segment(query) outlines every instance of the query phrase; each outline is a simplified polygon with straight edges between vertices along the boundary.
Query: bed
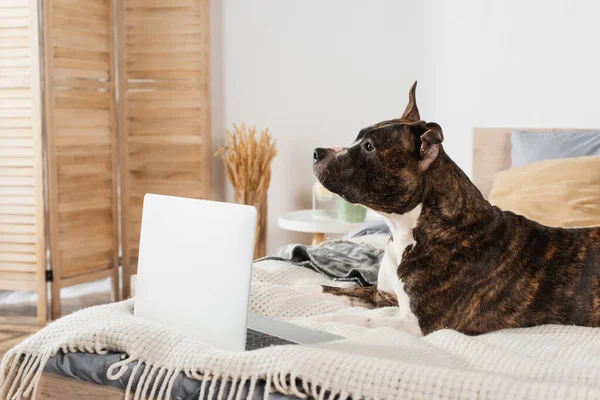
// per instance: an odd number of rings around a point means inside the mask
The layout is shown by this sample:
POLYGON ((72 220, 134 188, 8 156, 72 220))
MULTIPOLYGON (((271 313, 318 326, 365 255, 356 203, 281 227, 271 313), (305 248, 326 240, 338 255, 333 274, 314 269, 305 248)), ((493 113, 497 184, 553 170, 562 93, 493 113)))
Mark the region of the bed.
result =
MULTIPOLYGON (((60 399, 68 398, 97 399, 104 398, 111 399, 123 398, 126 381, 113 381, 110 386, 106 386, 106 379, 102 378, 97 365, 108 363, 105 357, 120 357, 120 354, 99 355, 70 353, 66 354, 60 353, 50 361, 43 374, 39 389, 38 398, 60 399)), ((495 174, 511 167, 511 128, 474 128, 473 169, 473 181, 486 197, 489 195, 495 174)), ((383 226, 373 230, 372 228, 354 233, 354 240, 370 242, 372 235, 379 236, 372 242, 381 243, 381 238, 389 234, 383 226)), ((550 133, 568 131, 564 129, 536 129, 529 131, 546 132, 550 133)), ((264 388, 254 392, 254 398, 262 398, 264 388)), ((288 396, 272 393, 273 398, 298 398, 294 396, 288 396)), ((198 398, 197 387, 189 389, 194 392, 193 398, 198 398)), ((181 395, 176 398, 188 398, 181 395)))
MULTIPOLYGON (((486 198, 489 194, 492 187, 495 174, 511 167, 511 131, 520 128, 474 128, 473 135, 473 149, 472 180, 486 198)), ((595 130, 589 129, 568 129, 546 128, 539 128, 535 129, 526 129, 527 131, 543 133, 556 133, 576 131, 581 132, 595 132, 595 130)))

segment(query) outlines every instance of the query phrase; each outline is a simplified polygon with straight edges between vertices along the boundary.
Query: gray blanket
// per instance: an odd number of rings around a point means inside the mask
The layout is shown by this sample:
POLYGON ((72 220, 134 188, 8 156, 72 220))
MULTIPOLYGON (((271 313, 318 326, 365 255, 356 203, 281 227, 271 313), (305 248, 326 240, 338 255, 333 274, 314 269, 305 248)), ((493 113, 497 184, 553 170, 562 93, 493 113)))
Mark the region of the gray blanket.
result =
MULTIPOLYGON (((122 359, 123 354, 111 352, 104 354, 95 354, 83 352, 71 353, 64 353, 60 350, 57 355, 51 358, 44 368, 44 372, 91 382, 102 385, 125 389, 133 368, 138 362, 133 362, 123 376, 117 380, 110 380, 107 376, 107 370, 114 363, 122 359)), ((207 393, 200 399, 201 381, 187 378, 184 373, 179 373, 173 385, 172 400, 203 400, 209 398, 207 393)), ((256 386, 251 399, 260 400, 264 398, 265 385, 264 381, 259 381, 256 386)), ((296 396, 288 396, 278 393, 270 393, 269 398, 273 400, 297 400, 296 396)), ((223 399, 228 398, 231 385, 231 381, 225 381, 223 392, 223 399)), ((132 388, 135 389, 145 366, 142 366, 134 380, 132 388)), ((245 384, 241 391, 241 398, 247 399, 249 385, 245 384)), ((220 386, 223 382, 216 382, 215 397, 220 390, 220 386)))
POLYGON ((342 240, 325 242, 315 246, 309 246, 294 244, 281 247, 273 256, 268 256, 262 259, 271 259, 288 261, 297 265, 313 269, 332 280, 339 281, 353 281, 362 286, 376 286, 379 267, 383 255, 383 251, 368 245, 342 240))

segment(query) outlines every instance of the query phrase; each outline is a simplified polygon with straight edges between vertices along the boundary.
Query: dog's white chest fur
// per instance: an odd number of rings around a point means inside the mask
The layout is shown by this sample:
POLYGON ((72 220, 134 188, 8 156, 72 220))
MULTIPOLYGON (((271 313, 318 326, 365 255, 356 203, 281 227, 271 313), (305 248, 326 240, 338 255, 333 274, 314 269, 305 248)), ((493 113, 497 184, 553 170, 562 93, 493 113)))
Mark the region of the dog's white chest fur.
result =
POLYGON ((390 229, 393 240, 387 244, 378 275, 378 279, 377 286, 379 291, 389 293, 395 295, 398 301, 401 314, 415 323, 415 330, 420 331, 417 318, 412 312, 410 308, 410 299, 404 290, 404 284, 397 274, 397 270, 402 260, 403 254, 407 246, 416 244, 412 232, 416 225, 419 217, 421 213, 422 205, 418 204, 413 210, 401 215, 395 214, 381 214, 390 229))

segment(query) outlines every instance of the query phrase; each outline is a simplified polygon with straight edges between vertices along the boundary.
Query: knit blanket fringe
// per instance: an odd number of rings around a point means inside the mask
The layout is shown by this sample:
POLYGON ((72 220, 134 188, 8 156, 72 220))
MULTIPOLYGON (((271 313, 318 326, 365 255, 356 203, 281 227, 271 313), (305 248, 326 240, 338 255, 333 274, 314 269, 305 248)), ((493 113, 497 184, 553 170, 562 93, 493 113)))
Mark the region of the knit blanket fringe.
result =
POLYGON ((366 309, 347 305, 342 299, 319 295, 319 285, 331 283, 327 278, 310 270, 279 261, 268 260, 254 263, 250 310, 264 315, 284 319, 342 336, 347 339, 310 346, 288 345, 238 353, 219 350, 195 339, 151 322, 133 317, 133 300, 84 309, 56 321, 12 349, 6 354, 0 367, 0 399, 21 400, 23 396, 35 399, 40 378, 47 361, 59 351, 100 353, 111 351, 124 353, 123 358, 109 367, 107 374, 109 379, 119 379, 131 368, 124 399, 170 399, 177 376, 182 372, 189 378, 201 381, 199 399, 237 400, 252 398, 258 381, 266 383, 264 399, 273 391, 302 398, 327 399, 356 399, 430 398, 449 399, 569 399, 600 398, 600 331, 596 329, 564 326, 547 326, 518 330, 509 330, 471 338, 450 330, 442 330, 424 337, 415 337, 404 330, 404 317, 397 308, 366 309))

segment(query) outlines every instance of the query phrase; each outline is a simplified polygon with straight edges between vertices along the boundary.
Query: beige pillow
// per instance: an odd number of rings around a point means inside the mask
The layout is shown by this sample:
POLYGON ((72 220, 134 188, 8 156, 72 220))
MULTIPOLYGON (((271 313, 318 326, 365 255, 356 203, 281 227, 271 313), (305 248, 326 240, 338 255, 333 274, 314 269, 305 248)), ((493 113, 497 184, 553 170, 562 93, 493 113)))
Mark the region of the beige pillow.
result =
POLYGON ((593 226, 600 225, 600 156, 588 156, 565 159, 546 160, 500 172, 495 175, 492 189, 488 201, 504 210, 508 210, 548 226, 562 227, 593 226))

